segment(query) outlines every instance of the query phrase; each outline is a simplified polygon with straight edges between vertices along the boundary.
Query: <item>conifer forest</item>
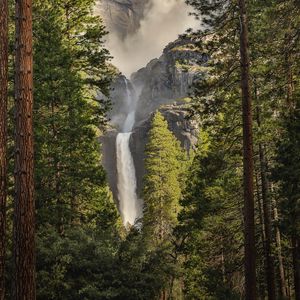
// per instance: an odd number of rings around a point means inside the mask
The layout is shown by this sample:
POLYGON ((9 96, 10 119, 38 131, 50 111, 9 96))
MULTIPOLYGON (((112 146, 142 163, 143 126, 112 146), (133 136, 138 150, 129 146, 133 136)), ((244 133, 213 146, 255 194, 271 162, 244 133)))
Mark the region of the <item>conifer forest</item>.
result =
POLYGON ((300 300, 300 0, 0 0, 0 300, 300 300))

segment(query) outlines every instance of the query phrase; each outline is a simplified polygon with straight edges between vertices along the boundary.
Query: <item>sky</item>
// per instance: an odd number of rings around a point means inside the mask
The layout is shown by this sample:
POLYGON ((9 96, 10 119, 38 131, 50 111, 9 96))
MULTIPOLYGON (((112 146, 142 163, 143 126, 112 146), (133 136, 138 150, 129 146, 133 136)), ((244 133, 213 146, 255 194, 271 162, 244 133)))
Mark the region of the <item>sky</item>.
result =
POLYGON ((191 8, 186 5, 183 0, 151 0, 152 4, 146 12, 145 16, 141 23, 139 30, 135 34, 128 36, 125 40, 121 40, 114 32, 110 32, 107 42, 107 46, 113 57, 113 64, 117 66, 121 72, 129 78, 132 73, 145 66, 152 58, 157 58, 161 55, 164 48, 168 43, 177 39, 178 35, 184 33, 189 28, 196 28, 199 21, 196 21, 193 16, 188 16, 191 8))

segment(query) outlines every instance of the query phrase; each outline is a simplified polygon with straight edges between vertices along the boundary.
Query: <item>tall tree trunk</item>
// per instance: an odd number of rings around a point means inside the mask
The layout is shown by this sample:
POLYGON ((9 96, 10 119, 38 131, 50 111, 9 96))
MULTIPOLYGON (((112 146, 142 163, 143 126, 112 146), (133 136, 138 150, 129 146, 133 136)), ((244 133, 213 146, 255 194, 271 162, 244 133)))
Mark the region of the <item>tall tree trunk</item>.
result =
POLYGON ((15 267, 14 290, 14 299, 19 300, 32 300, 36 298, 35 275, 35 215, 33 165, 33 118, 32 114, 33 108, 33 64, 32 41, 32 0, 16 0, 16 47, 15 70, 15 116, 16 120, 15 141, 15 196, 14 219, 14 261, 15 267))
MULTIPOLYGON (((261 237, 262 245, 263 245, 263 249, 265 252, 265 231, 263 217, 262 201, 260 193, 261 191, 258 175, 255 168, 255 182, 256 188, 257 204, 259 216, 259 222, 260 224, 259 229, 261 237)), ((262 284, 258 286, 258 289, 259 299, 265 299, 266 293, 265 287, 264 284, 262 284)), ((265 264, 267 263, 264 260, 264 268, 266 268, 265 264)))
POLYGON ((292 63, 291 44, 291 38, 292 40, 291 33, 291 25, 289 25, 287 32, 286 31, 284 42, 285 40, 285 47, 284 52, 285 52, 284 56, 286 75, 286 100, 287 108, 289 109, 293 109, 295 105, 293 98, 294 89, 293 78, 293 71, 292 67, 293 63, 292 63))
POLYGON ((257 204, 259 212, 259 221, 261 226, 260 227, 260 231, 263 244, 264 246, 265 244, 265 231, 263 219, 263 213, 261 197, 260 192, 260 188, 258 176, 256 171, 255 173, 255 181, 257 193, 257 204))
POLYGON ((5 274, 5 260, 6 238, 6 209, 7 187, 7 155, 6 151, 7 137, 7 102, 8 70, 8 4, 7 0, 0 0, 0 300, 4 300, 5 292, 5 282, 4 278, 5 274))
MULTIPOLYGON (((275 230, 275 234, 277 250, 278 264, 280 279, 280 288, 281 296, 284 300, 285 299, 289 296, 285 275, 283 260, 282 252, 281 237, 279 226, 277 224, 279 219, 277 205, 275 198, 273 201, 273 206, 274 218, 276 225, 275 230)), ((272 190, 272 185, 271 187, 271 192, 272 190)))
POLYGON ((292 237, 292 250, 293 262, 294 280, 295 300, 300 300, 300 242, 298 236, 294 235, 292 237))
POLYGON ((259 147, 260 164, 261 170, 262 190, 263 210, 264 218, 265 240, 265 248, 266 270, 266 274, 268 294, 268 300, 276 300, 275 274, 274 267, 274 258, 272 254, 272 249, 271 245, 272 241, 271 214, 271 209, 269 195, 269 191, 268 180, 266 172, 266 162, 264 148, 260 142, 259 147))
POLYGON ((244 214, 245 256, 245 300, 256 300, 256 283, 255 240, 254 200, 254 188, 253 175, 254 171, 253 150, 253 138, 252 125, 253 121, 252 112, 252 102, 250 88, 250 69, 249 48, 248 27, 247 12, 245 0, 239 0, 240 24, 240 44, 241 66, 241 78, 243 118, 243 145, 244 175, 244 214))
MULTIPOLYGON (((260 164, 261 182, 261 186, 263 205, 264 224, 265 236, 265 248, 264 246, 265 252, 266 268, 265 270, 267 282, 268 298, 270 300, 275 300, 276 298, 275 271, 274 268, 274 258, 272 254, 272 248, 271 246, 272 240, 271 209, 269 193, 269 183, 267 175, 267 161, 265 155, 265 151, 264 147, 260 141, 259 143, 259 154, 260 164)), ((258 128, 261 128, 261 124, 260 109, 261 108, 257 107, 257 122, 258 128)), ((255 94, 256 100, 258 97, 256 87, 255 90, 255 94)))

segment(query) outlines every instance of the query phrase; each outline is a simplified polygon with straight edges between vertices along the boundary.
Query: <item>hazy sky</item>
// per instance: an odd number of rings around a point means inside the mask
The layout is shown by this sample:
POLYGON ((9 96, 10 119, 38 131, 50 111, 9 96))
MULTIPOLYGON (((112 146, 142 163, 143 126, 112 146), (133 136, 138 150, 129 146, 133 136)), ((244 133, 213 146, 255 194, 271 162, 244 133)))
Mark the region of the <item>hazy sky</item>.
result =
POLYGON ((124 74, 128 77, 134 72, 143 67, 152 59, 160 56, 164 47, 170 42, 175 40, 178 36, 180 34, 184 33, 186 29, 193 27, 197 27, 198 22, 192 17, 187 14, 192 9, 186 5, 183 0, 152 0, 152 6, 146 13, 145 18, 141 21, 141 25, 137 33, 126 38, 125 41, 121 41, 113 32, 110 33, 108 41, 108 47, 113 57, 114 57, 113 62, 120 70, 124 74))

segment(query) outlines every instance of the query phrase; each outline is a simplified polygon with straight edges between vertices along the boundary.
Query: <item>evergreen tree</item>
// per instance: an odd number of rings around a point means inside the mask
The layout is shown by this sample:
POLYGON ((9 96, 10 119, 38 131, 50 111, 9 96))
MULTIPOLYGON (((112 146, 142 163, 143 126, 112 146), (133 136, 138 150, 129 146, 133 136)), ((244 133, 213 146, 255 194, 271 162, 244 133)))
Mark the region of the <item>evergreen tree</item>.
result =
POLYGON ((172 228, 176 225, 176 220, 179 209, 179 200, 181 192, 179 179, 180 173, 180 160, 182 156, 179 143, 173 135, 168 129, 168 125, 160 112, 156 112, 153 118, 150 132, 148 138, 149 140, 146 146, 146 158, 145 162, 146 174, 144 178, 143 194, 144 204, 143 233, 149 237, 154 245, 158 245, 168 239, 172 232, 172 228))
MULTIPOLYGON (((62 286, 71 285, 74 289, 74 293, 70 295, 70 299, 80 299, 81 288, 89 290, 88 283, 76 279, 69 270, 76 267, 79 254, 87 258, 88 250, 98 261, 102 252, 106 254, 104 259, 113 259, 110 249, 119 245, 120 239, 119 232, 120 223, 118 214, 108 189, 101 161, 100 149, 98 137, 102 133, 99 128, 105 124, 108 102, 101 99, 99 95, 107 95, 113 72, 109 64, 109 53, 103 46, 103 37, 106 33, 100 19, 92 14, 93 1, 68 1, 69 14, 66 18, 64 1, 35 1, 33 9, 34 21, 34 80, 35 84, 34 93, 35 100, 34 106, 35 164, 35 171, 37 226, 37 298, 42 299, 58 296, 62 286), (78 247, 69 256, 75 258, 64 265, 66 252, 62 253, 62 262, 56 260, 56 255, 61 255, 55 249, 63 244, 69 250, 75 243, 78 247), (65 268, 68 272, 62 274, 58 272, 63 285, 58 285, 52 274, 56 268, 65 268), (89 250, 83 249, 87 239, 92 239, 89 250)), ((9 262, 7 273, 9 287, 11 284, 11 266, 9 262)), ((7 288, 7 297, 11 298, 13 289, 7 288)), ((101 276, 101 272, 94 269, 92 274, 101 276)), ((28 77, 33 72, 27 72, 28 77)), ((30 251, 35 249, 30 245, 30 251)), ((103 290, 98 285, 97 290, 103 290)))
POLYGON ((91 213, 96 215, 94 209, 99 199, 104 196, 106 187, 104 170, 100 165, 101 160, 99 145, 97 139, 98 129, 105 118, 106 102, 97 99, 97 93, 107 94, 109 81, 112 75, 107 62, 109 58, 102 41, 105 31, 99 18, 90 16, 93 1, 78 1, 65 3, 41 1, 36 3, 35 14, 41 19, 36 25, 37 40, 35 44, 35 81, 37 85, 35 92, 36 98, 40 100, 35 104, 36 116, 35 120, 36 136, 36 163, 37 171, 36 176, 38 219, 39 224, 49 223, 56 226, 62 234, 65 227, 74 222, 86 221, 86 217, 91 213), (53 212, 51 219, 48 215, 49 209, 53 212))
MULTIPOLYGON (((281 211, 277 209, 276 201, 281 203, 280 196, 276 189, 276 184, 270 177, 270 173, 276 154, 276 140, 281 138, 280 120, 282 116, 281 112, 288 110, 295 105, 295 97, 298 85, 298 75, 294 72, 298 64, 297 55, 299 47, 299 35, 296 29, 299 21, 299 6, 293 1, 267 2, 247 1, 247 5, 249 17, 249 43, 252 47, 249 52, 251 64, 251 80, 250 91, 253 95, 254 109, 256 121, 253 144, 255 163, 254 168, 255 224, 258 229, 255 236, 255 245, 258 255, 256 260, 257 266, 257 283, 260 297, 264 297, 266 289, 270 300, 278 297, 276 283, 280 281, 280 290, 282 295, 288 295, 288 288, 286 288, 285 269, 290 270, 289 262, 291 255, 288 246, 289 240, 281 239, 281 235, 278 225, 281 211), (273 271, 278 264, 278 274, 273 271), (272 263, 276 258, 276 264, 272 263)), ((234 149, 242 141, 240 132, 237 127, 242 123, 241 118, 237 123, 232 121, 238 118, 237 100, 241 91, 238 85, 241 74, 239 70, 239 62, 241 57, 239 53, 240 44, 239 35, 240 22, 238 9, 241 2, 222 0, 218 1, 186 1, 197 9, 195 13, 203 22, 203 29, 191 35, 198 43, 200 51, 206 52, 209 58, 206 76, 201 78, 195 86, 193 113, 200 115, 203 128, 208 131, 213 144, 223 138, 230 143, 227 151, 229 160, 237 158, 234 149)))
POLYGON ((243 293, 242 276, 242 230, 241 216, 242 190, 241 186, 242 178, 240 145, 232 145, 232 136, 237 134, 231 129, 238 124, 230 124, 230 114, 225 114, 219 121, 219 126, 205 125, 201 132, 197 152, 187 176, 187 185, 183 192, 181 203, 183 209, 179 216, 179 224, 176 230, 176 235, 183 241, 179 249, 184 258, 184 270, 185 294, 188 299, 239 299, 243 293), (226 139, 221 137, 226 135, 226 139))
MULTIPOLYGON (((162 299, 171 298, 176 287, 176 278, 178 278, 177 261, 177 255, 175 250, 176 240, 173 235, 173 231, 177 223, 177 216, 180 210, 179 201, 181 194, 181 184, 180 179, 184 164, 184 155, 177 140, 169 130, 167 122, 160 112, 156 112, 153 117, 146 147, 146 155, 145 164, 146 174, 144 178, 143 194, 144 206, 144 213, 142 229, 143 238, 145 242, 146 246, 145 250, 153 253, 155 257, 160 258, 165 266, 157 273, 162 275, 161 281, 163 285, 161 288, 161 295, 162 299), (168 253, 174 253, 174 256, 169 257, 168 253)), ((176 292, 180 294, 180 289, 176 292)))
MULTIPOLYGON (((248 17, 246 1, 244 0, 239 0, 240 34, 241 75, 242 102, 243 112, 243 154, 244 176, 244 223, 245 245, 245 296, 247 300, 256 300, 256 281, 255 240, 255 228, 254 205, 254 172, 253 149, 253 131, 252 100, 250 84, 250 67, 249 48, 248 17)), ((272 296, 270 299, 274 299, 272 296)))

